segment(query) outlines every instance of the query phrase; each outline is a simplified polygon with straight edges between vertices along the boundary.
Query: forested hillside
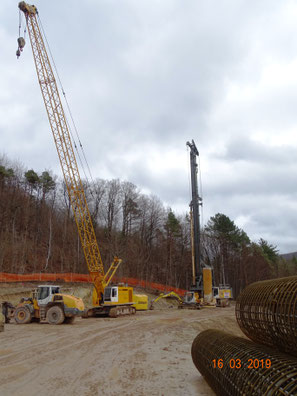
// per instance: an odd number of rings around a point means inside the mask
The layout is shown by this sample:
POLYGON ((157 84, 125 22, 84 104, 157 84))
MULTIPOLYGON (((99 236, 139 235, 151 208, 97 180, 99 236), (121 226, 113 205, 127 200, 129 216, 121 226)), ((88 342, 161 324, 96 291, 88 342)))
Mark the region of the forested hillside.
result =
MULTIPOLYGON (((191 283, 191 267, 190 227, 188 217, 175 214, 171 209, 165 207, 157 197, 142 194, 134 184, 126 181, 96 179, 92 185, 84 186, 103 260, 107 268, 115 254, 124 259, 117 275, 137 278, 187 289, 191 283)), ((37 174, 33 169, 25 171, 18 166, 9 165, 7 160, 2 159, 0 163, 0 272, 24 273, 31 272, 87 272, 87 270, 64 183, 47 171, 37 174)), ((276 247, 261 239, 258 243, 251 242, 246 233, 235 225, 233 221, 223 214, 216 214, 208 222, 202 234, 203 263, 214 268, 215 283, 230 283, 236 296, 245 285, 258 280, 297 273, 297 259, 286 261, 278 256, 276 247)))

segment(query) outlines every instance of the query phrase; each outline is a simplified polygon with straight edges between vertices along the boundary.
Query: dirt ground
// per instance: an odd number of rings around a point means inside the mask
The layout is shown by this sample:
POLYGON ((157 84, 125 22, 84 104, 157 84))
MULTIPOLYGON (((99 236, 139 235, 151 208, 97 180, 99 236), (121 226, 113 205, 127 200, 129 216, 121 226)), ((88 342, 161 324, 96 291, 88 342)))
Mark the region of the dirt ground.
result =
MULTIPOLYGON (((221 329, 233 334, 242 336, 234 316, 234 306, 227 308, 205 308, 201 310, 178 310, 174 300, 162 300, 153 311, 139 312, 136 315, 116 318, 91 318, 87 319, 77 318, 73 324, 56 326, 35 323, 24 325, 17 325, 13 322, 5 325, 5 331, 0 333, 0 396, 23 395, 64 395, 103 395, 168 396, 215 395, 194 366, 191 356, 191 344, 198 333, 209 328, 221 329)), ((13 286, 0 284, 0 301, 18 299, 20 293, 29 293, 32 285, 13 286)), ((75 286, 76 295, 84 295, 87 301, 90 295, 90 287, 75 286)))

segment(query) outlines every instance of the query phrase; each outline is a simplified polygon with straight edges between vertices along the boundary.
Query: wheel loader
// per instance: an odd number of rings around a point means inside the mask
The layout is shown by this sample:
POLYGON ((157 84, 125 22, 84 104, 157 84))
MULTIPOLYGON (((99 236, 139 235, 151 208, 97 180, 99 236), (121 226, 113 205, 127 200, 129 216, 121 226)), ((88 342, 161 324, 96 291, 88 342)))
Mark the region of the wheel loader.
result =
POLYGON ((2 312, 5 317, 5 323, 9 323, 11 319, 14 319, 17 324, 26 324, 36 320, 40 323, 46 323, 58 325, 64 323, 73 323, 75 316, 79 316, 83 314, 84 310, 84 304, 82 299, 73 296, 60 293, 60 287, 55 285, 41 285, 34 290, 31 298, 22 298, 17 306, 15 308, 10 302, 2 302, 2 312))

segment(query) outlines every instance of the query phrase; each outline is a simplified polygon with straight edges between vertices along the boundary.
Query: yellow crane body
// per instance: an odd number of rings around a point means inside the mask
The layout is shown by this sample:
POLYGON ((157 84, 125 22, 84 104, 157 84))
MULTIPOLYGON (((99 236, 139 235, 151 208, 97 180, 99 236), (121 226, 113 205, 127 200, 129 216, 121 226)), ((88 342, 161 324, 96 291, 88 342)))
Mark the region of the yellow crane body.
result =
POLYGON ((138 294, 134 293, 133 296, 133 306, 136 310, 140 310, 143 311, 148 309, 148 296, 144 294, 138 294))
MULTIPOLYGON (((115 257, 109 269, 105 275, 104 268, 99 249, 94 229, 77 163, 65 114, 63 108, 57 85, 37 18, 38 14, 37 8, 22 1, 19 4, 19 9, 24 12, 32 49, 35 66, 41 91, 55 143, 66 186, 87 265, 94 287, 93 301, 95 308, 104 305, 104 294, 107 290, 113 276, 121 262, 119 258, 115 257)), ((120 296, 122 289, 118 289, 118 304, 127 304, 121 302, 128 300, 126 296, 120 296)), ((133 298, 131 297, 129 304, 133 305, 133 298)))

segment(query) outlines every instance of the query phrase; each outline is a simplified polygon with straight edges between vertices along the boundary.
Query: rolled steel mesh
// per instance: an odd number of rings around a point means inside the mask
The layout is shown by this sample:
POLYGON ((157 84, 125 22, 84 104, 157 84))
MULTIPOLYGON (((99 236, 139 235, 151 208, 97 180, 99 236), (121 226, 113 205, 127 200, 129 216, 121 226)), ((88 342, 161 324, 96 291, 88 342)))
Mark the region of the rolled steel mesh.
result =
POLYGON ((275 347, 280 350, 291 354, 297 356, 297 276, 283 278, 253 283, 242 292, 237 300, 236 307, 236 317, 239 325, 244 334, 254 341, 266 345, 275 347))
POLYGON ((211 329, 202 332, 194 339, 191 351, 194 364, 217 395, 223 396, 252 395, 264 396, 289 395, 297 395, 297 358, 285 354, 274 350, 269 347, 253 343, 252 341, 242 338, 230 335, 221 331, 211 329))

